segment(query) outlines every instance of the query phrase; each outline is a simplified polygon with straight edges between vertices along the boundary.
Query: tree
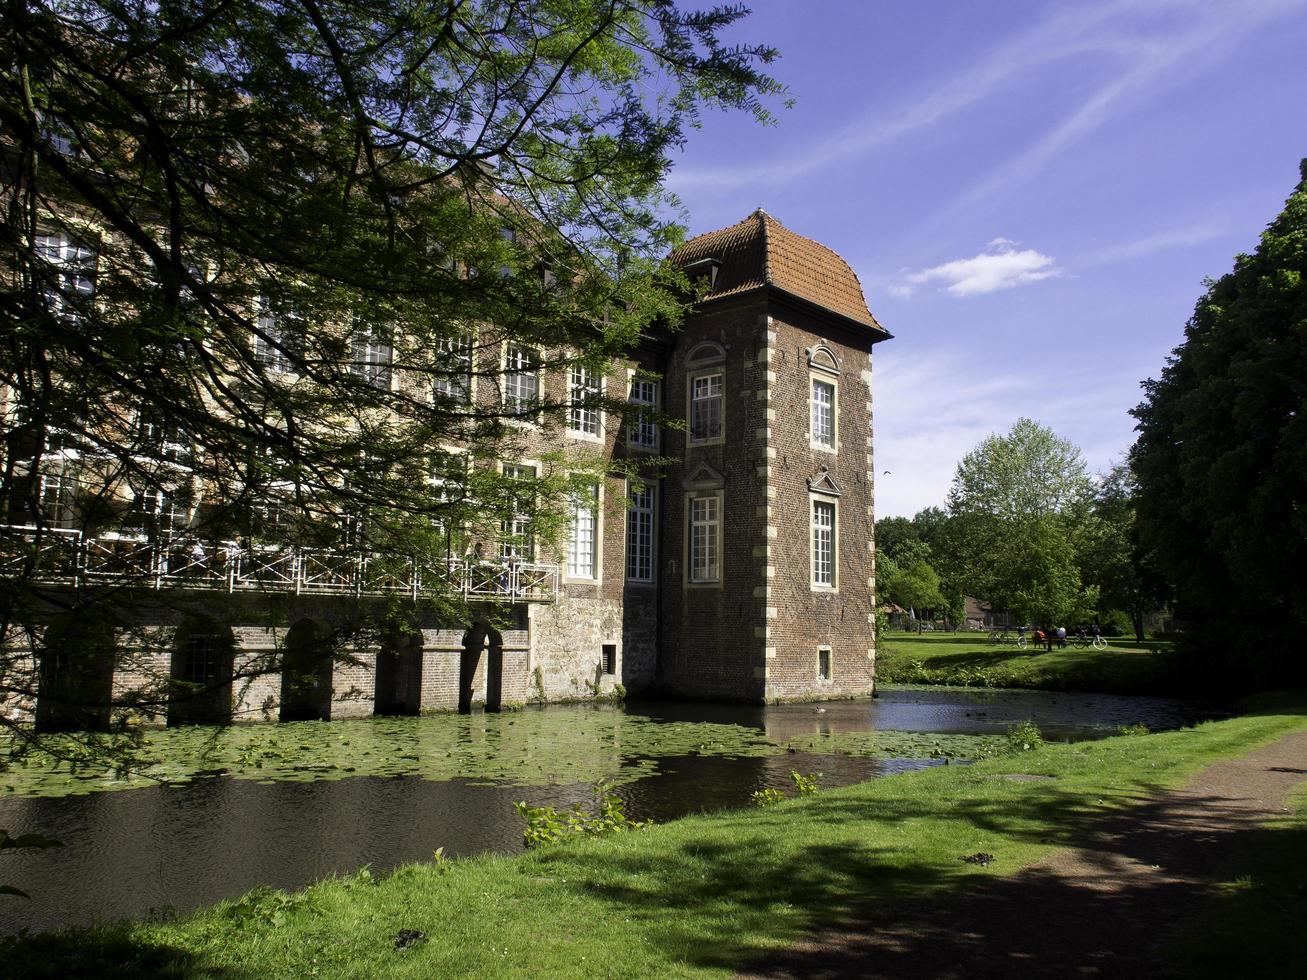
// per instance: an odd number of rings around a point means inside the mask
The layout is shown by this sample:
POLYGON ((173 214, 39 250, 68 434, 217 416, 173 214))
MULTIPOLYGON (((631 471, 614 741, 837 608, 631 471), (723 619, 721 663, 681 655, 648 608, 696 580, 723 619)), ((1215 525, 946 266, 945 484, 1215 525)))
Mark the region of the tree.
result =
POLYGON ((875 540, 877 555, 893 557, 899 554, 902 548, 907 545, 920 542, 920 538, 911 520, 903 517, 880 518, 875 523, 875 540))
POLYGON ((877 562, 877 579, 882 600, 893 602, 905 609, 913 609, 919 617, 945 605, 940 588, 940 577, 927 561, 921 558, 912 558, 902 564, 887 556, 877 562))
POLYGON ((1043 623, 1061 622, 1094 609, 1096 592, 1083 588, 1077 565, 1077 545, 1083 533, 1093 490, 1081 454, 1075 446, 1034 421, 1022 417, 1007 435, 988 437, 960 461, 949 495, 950 518, 946 533, 952 560, 947 573, 980 599, 1043 623))
POLYGON ((1222 683, 1280 683, 1305 676, 1304 660, 1297 652, 1307 617, 1307 578, 1302 573, 1307 557, 1307 504, 1307 163, 1302 162, 1300 182, 1251 255, 1239 254, 1231 272, 1208 285, 1185 329, 1185 339, 1170 355, 1160 377, 1144 382, 1145 400, 1133 411, 1140 432, 1130 457, 1137 480, 1138 536, 1174 589, 1176 611, 1187 626, 1191 648, 1206 654, 1211 668, 1223 670, 1222 683))
POLYGON ((1165 590, 1153 566, 1150 555, 1141 548, 1137 532, 1135 508, 1136 485, 1128 464, 1117 464, 1102 478, 1096 491, 1090 519, 1081 538, 1082 544, 1079 556, 1082 578, 1099 588, 1100 613, 1119 609, 1128 615, 1138 640, 1144 641, 1144 617, 1149 611, 1158 607, 1165 601, 1165 590))
POLYGON ((1084 511, 1092 495, 1092 485, 1079 449, 1047 428, 1028 418, 1020 418, 1007 435, 991 435, 965 456, 958 465, 948 496, 948 506, 952 514, 984 514, 1005 522, 1052 515, 1076 516, 1084 511))
MULTIPOLYGON (((671 0, 473 0, 444 4, 326 0, 137 3, 124 0, 34 0, 9 6, 0 34, 0 111, 4 268, 0 291, 0 375, 7 431, 0 494, 12 523, 34 523, 49 542, 52 506, 86 531, 126 526, 162 536, 165 506, 184 509, 188 532, 432 557, 449 549, 448 527, 465 523, 491 531, 528 508, 533 533, 556 533, 564 499, 593 473, 538 480, 527 508, 520 490, 483 462, 515 456, 522 420, 559 420, 567 400, 537 393, 485 401, 466 397, 471 380, 505 391, 523 367, 499 352, 510 342, 528 368, 579 363, 598 370, 653 324, 675 325, 683 305, 682 283, 660 261, 679 235, 661 187, 671 156, 705 108, 738 109, 766 121, 765 99, 782 91, 762 70, 772 49, 723 45, 719 36, 745 13, 736 6, 684 12, 671 0), (81 468, 43 481, 55 456, 81 468)), ((33 607, 53 600, 36 579, 41 540, 7 568, 0 618, 0 641, 31 625, 33 607)), ((93 606, 107 597, 85 592, 76 601, 93 606)))

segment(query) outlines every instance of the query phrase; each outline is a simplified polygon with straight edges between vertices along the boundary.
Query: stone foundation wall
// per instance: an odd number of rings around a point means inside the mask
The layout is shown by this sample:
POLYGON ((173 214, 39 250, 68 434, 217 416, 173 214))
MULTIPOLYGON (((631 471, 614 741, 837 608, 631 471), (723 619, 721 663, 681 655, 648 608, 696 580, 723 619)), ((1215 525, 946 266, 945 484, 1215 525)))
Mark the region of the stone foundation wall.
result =
POLYGON ((659 630, 657 593, 655 589, 630 587, 627 591, 624 605, 622 639, 619 654, 618 676, 625 687, 632 692, 648 691, 656 684, 659 630))
MULTIPOLYGON (((562 600, 559 608, 534 607, 522 616, 529 628, 488 631, 471 681, 473 706, 486 704, 492 641, 502 650, 501 700, 505 706, 544 700, 567 700, 611 693, 622 670, 623 626, 621 600, 587 599, 562 600), (618 675, 601 674, 602 644, 616 645, 618 675)), ((323 704, 331 720, 372 716, 379 704, 403 704, 421 713, 457 710, 466 629, 422 628, 421 642, 400 656, 411 658, 393 672, 394 690, 378 691, 378 648, 356 647, 344 650, 345 657, 332 665, 330 701, 323 704)), ((282 659, 289 627, 231 625, 234 679, 230 690, 232 723, 266 723, 279 721, 282 705, 282 659)), ((177 642, 176 623, 116 632, 120 652, 110 681, 114 700, 144 689, 166 693, 177 642)), ((35 688, 39 677, 38 656, 25 641, 7 653, 10 676, 35 688)), ((0 704, 0 710, 11 721, 33 721, 36 700, 12 695, 0 704)), ((653 662, 653 614, 647 610, 638 630, 642 637, 641 670, 651 674, 653 662)), ((168 724, 166 709, 135 718, 135 723, 156 726, 168 724)))
MULTIPOLYGON (((147 696, 153 693, 166 694, 167 682, 171 669, 171 652, 169 643, 161 647, 152 647, 146 650, 125 650, 120 655, 112 678, 112 696, 115 702, 138 692, 147 696)), ((150 726, 163 726, 166 722, 166 710, 141 712, 139 724, 150 726)), ((120 632, 119 649, 123 649, 122 641, 124 637, 120 632)))
POLYGON ((354 649, 345 651, 351 662, 337 661, 333 666, 330 718, 334 720, 350 718, 369 717, 374 714, 376 691, 376 668, 377 652, 373 650, 354 649))
POLYGON ((532 606, 530 610, 530 699, 548 701, 582 699, 611 694, 622 674, 624 625, 623 604, 620 600, 597 598, 574 598, 564 595, 555 604, 532 606), (612 643, 616 648, 615 673, 605 674, 602 669, 602 646, 612 643))
POLYGON ((274 722, 278 720, 281 694, 281 672, 272 670, 278 665, 278 630, 258 627, 238 627, 233 629, 236 649, 234 668, 238 679, 233 684, 233 722, 274 722))

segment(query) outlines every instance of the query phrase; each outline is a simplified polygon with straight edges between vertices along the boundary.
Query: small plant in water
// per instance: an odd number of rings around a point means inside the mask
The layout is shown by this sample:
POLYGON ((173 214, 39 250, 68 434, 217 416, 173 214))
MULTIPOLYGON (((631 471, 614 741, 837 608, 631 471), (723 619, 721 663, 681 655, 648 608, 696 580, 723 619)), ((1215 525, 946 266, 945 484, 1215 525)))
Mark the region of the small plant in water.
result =
POLYGON ((279 928, 285 924, 290 914, 301 909, 317 912, 305 892, 290 894, 261 885, 226 907, 226 916, 237 922, 279 928))
POLYGON ((561 811, 551 806, 532 807, 523 801, 515 803, 515 808, 527 823, 522 837, 527 848, 546 846, 572 836, 595 836, 648 828, 653 824, 652 820, 639 821, 631 820, 625 813, 623 800, 607 786, 599 785, 595 789, 599 797, 599 812, 595 814, 586 813, 579 805, 573 805, 569 810, 561 811))
POLYGON ((817 772, 806 776, 796 771, 791 771, 790 776, 795 785, 797 796, 810 796, 815 794, 819 791, 823 773, 817 772))
POLYGON ((1118 735, 1126 736, 1135 735, 1149 735, 1150 731, 1147 726, 1141 723, 1136 723, 1118 726, 1117 731, 1118 735))
POLYGON ((782 801, 785 797, 780 791, 774 788, 768 787, 763 789, 758 790, 751 794, 750 800, 755 806, 764 807, 773 805, 782 801))
POLYGON ((1007 737, 1009 751, 1015 753, 1034 750, 1042 746, 1044 741, 1040 729, 1032 722, 1027 720, 1010 728, 1007 737))

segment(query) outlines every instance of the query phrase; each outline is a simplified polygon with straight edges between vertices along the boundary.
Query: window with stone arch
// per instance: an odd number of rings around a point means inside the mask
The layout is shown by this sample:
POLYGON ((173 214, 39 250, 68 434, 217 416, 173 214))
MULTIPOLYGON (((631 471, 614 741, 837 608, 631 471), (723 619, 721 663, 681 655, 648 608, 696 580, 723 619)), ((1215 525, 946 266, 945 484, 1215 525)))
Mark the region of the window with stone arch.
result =
POLYGON ((809 435, 812 448, 829 452, 836 452, 838 448, 838 401, 839 363, 834 353, 824 345, 820 344, 808 350, 809 398, 809 435))
POLYGON ((689 422, 689 445, 703 445, 723 442, 725 429, 725 350, 715 342, 705 341, 693 347, 687 358, 687 415, 689 422))

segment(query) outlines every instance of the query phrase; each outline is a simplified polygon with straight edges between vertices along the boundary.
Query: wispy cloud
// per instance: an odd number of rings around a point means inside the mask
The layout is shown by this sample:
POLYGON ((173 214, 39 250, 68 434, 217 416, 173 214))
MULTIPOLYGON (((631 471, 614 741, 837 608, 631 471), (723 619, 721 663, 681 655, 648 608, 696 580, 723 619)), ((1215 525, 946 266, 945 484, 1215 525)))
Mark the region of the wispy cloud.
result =
POLYGON ((677 190, 746 184, 782 183, 841 160, 857 158, 874 149, 888 145, 913 132, 928 127, 987 98, 1024 73, 1049 62, 1095 50, 1115 49, 1130 42, 1115 38, 1094 38, 1091 31, 1132 5, 1126 1, 1094 9, 1074 8, 1052 17, 995 50, 961 74, 932 91, 924 92, 897 112, 868 114, 840 128, 826 139, 809 144, 803 152, 777 158, 753 167, 731 167, 720 169, 674 169, 669 182, 677 190))
POLYGON ((1032 73, 1050 64, 1074 60, 1081 71, 1107 77, 1079 106, 997 172, 964 193, 957 203, 972 201, 1033 172, 1066 147, 1103 125, 1133 96, 1155 96, 1164 90, 1163 75, 1181 76, 1209 69, 1245 36, 1276 17, 1304 8, 1304 0, 1245 0, 1237 4, 1212 3, 1208 0, 1153 0, 1148 5, 1129 0, 1110 3, 1069 5, 987 52, 985 56, 934 89, 922 92, 897 111, 869 113, 800 150, 753 165, 703 169, 676 168, 668 182, 678 192, 746 184, 760 188, 786 183, 836 163, 860 158, 1020 85, 1032 73))
POLYGON ((1021 152, 965 191, 935 217, 937 224, 967 205, 989 200, 1009 188, 1024 185, 1060 153, 1146 99, 1154 98, 1184 79, 1210 69, 1231 52, 1244 37, 1277 18, 1304 8, 1304 0, 1250 0, 1237 4, 1208 3, 1201 0, 1172 0, 1148 5, 1130 4, 1113 8, 1126 17, 1110 19, 1105 25, 1111 37, 1131 30, 1135 42, 1102 47, 1120 56, 1106 73, 1106 78, 1081 103, 1021 152))
POLYGON ((1171 249, 1187 248, 1213 241, 1232 233, 1232 229, 1209 223, 1203 223, 1186 227, 1164 230, 1130 241, 1108 246, 1085 255, 1077 262, 1076 266, 1094 266, 1132 259, 1171 249))
POLYGON ((1051 257, 1032 249, 1017 250, 1015 242, 1005 238, 996 238, 989 242, 984 250, 972 257, 957 259, 906 275, 901 282, 890 285, 887 292, 898 298, 907 298, 917 286, 932 283, 943 283, 949 294, 959 298, 994 292, 1040 281, 1059 275, 1060 271, 1051 257))

